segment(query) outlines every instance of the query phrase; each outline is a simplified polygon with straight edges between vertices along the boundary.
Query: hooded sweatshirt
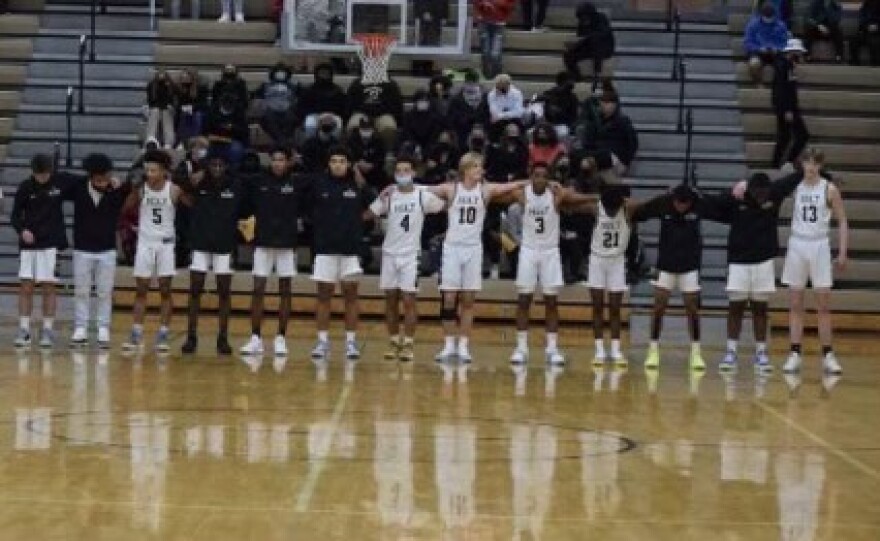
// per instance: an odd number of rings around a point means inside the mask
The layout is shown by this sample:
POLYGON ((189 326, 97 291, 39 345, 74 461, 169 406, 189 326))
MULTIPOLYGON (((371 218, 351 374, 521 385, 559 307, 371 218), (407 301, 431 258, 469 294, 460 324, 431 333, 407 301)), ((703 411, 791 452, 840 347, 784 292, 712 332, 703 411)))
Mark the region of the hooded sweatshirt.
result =
POLYGON ((785 47, 788 37, 788 30, 785 24, 778 18, 774 15, 770 21, 764 20, 760 13, 756 13, 746 26, 743 46, 746 54, 754 54, 759 52, 764 49, 770 49, 776 51, 780 51, 785 47))
POLYGON ((298 86, 295 82, 291 82, 291 73, 288 68, 281 66, 275 66, 270 69, 268 74, 269 80, 261 85, 255 95, 258 98, 262 99, 266 110, 277 113, 284 113, 295 109, 299 91, 298 86))
POLYGON ((329 64, 317 65, 314 72, 315 81, 312 85, 304 89, 301 94, 300 103, 301 113, 305 116, 314 114, 331 113, 344 118, 348 113, 348 98, 342 88, 333 81, 333 69, 329 64))

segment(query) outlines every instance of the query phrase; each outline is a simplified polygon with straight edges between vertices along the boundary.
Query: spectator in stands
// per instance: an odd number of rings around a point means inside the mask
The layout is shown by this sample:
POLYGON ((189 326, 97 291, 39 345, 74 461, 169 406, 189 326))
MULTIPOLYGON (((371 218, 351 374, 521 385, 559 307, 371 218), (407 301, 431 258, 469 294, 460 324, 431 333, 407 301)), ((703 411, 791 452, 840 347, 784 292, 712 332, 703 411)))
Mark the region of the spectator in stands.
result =
POLYGON ((850 57, 853 65, 861 65, 861 49, 863 45, 868 48, 870 65, 875 66, 880 65, 880 0, 863 0, 859 13, 858 34, 851 39, 850 48, 850 57))
POLYGON ((272 139, 273 145, 288 146, 292 143, 295 130, 298 124, 297 111, 297 104, 299 97, 299 87, 295 81, 291 81, 292 73, 289 67, 282 62, 280 62, 268 70, 268 81, 264 82, 253 95, 259 100, 261 113, 260 125, 265 133, 272 139))
MULTIPOLYGON (((504 129, 503 134, 499 142, 489 146, 486 153, 486 179, 491 182, 504 183, 526 178, 528 174, 528 148, 522 136, 522 130, 517 123, 509 123, 504 129)), ((499 276, 499 269, 501 250, 500 228, 501 224, 501 214, 507 206, 497 203, 492 203, 488 205, 484 228, 483 240, 485 249, 491 264, 490 277, 496 280, 499 276)))
POLYGON ((429 86, 428 94, 431 107, 433 111, 445 117, 449 112, 450 104, 452 97, 450 91, 452 86, 452 82, 449 77, 442 75, 437 75, 432 77, 429 86))
POLYGON ((414 0, 415 19, 417 23, 418 33, 418 45, 423 46, 437 46, 442 44, 442 36, 443 24, 449 17, 449 2, 446 0, 414 0))
POLYGON ((227 64, 223 69, 221 73, 221 77, 213 86, 211 92, 211 98, 212 106, 220 100, 223 95, 232 95, 238 102, 238 107, 246 111, 248 107, 249 99, 249 94, 246 82, 240 76, 236 67, 231 64, 227 64))
POLYGON ((148 113, 147 125, 145 139, 152 139, 160 140, 164 148, 169 149, 175 144, 174 115, 175 87, 166 71, 162 70, 157 70, 146 88, 148 113), (160 124, 162 128, 162 134, 160 139, 159 130, 160 124))
POLYGON ((480 42, 482 71, 485 78, 492 78, 502 72, 503 34, 506 24, 512 13, 514 5, 514 0, 476 0, 474 4, 474 13, 479 32, 480 42))
POLYGON ((844 51, 844 42, 840 24, 842 16, 842 6, 839 0, 812 0, 805 23, 804 34, 804 45, 807 52, 806 57, 809 62, 814 42, 821 39, 830 39, 834 47, 836 62, 842 62, 844 51))
POLYGON ((421 157, 426 155, 429 146, 435 141, 437 137, 448 125, 445 117, 437 111, 432 108, 428 93, 424 90, 417 90, 413 96, 413 106, 412 110, 404 114, 402 125, 402 142, 411 144, 411 150, 417 156, 421 157))
POLYGON ((468 70, 465 75, 465 80, 460 90, 450 100, 448 115, 459 140, 466 141, 475 123, 485 122, 487 118, 486 94, 479 80, 479 74, 472 70, 468 70))
POLYGON ((563 54, 563 60, 567 70, 577 82, 583 79, 578 63, 588 58, 593 64, 594 78, 599 78, 602 73, 603 61, 613 56, 615 49, 615 40, 608 17, 596 9, 594 5, 588 2, 584 2, 578 6, 576 11, 577 23, 576 35, 579 39, 567 47, 563 54))
POLYGON ((464 150, 466 152, 473 152, 485 156, 488 150, 489 144, 488 135, 483 124, 475 124, 466 139, 467 146, 464 150))
POLYGON ((771 97, 777 121, 776 142, 773 157, 773 166, 777 168, 788 162, 792 162, 799 156, 809 141, 809 133, 800 112, 798 96, 798 87, 796 73, 798 64, 802 61, 802 57, 806 50, 799 39, 794 38, 789 40, 784 50, 784 55, 780 55, 774 65, 774 77, 771 97), (782 161, 785 154, 785 162, 782 161))
POLYGON ((624 174, 628 169, 633 160, 638 149, 638 136, 628 116, 622 113, 619 103, 619 97, 616 91, 610 83, 605 82, 598 104, 599 112, 594 125, 587 125, 579 127, 579 131, 582 138, 581 147, 587 156, 593 159, 598 171, 606 171, 613 174, 611 180, 624 174))
POLYGON ((176 88, 175 109, 175 123, 178 149, 184 145, 192 138, 202 134, 207 106, 207 89, 200 82, 198 73, 195 69, 187 68, 180 72, 176 88))
POLYGON ((527 31, 542 32, 545 30, 544 26, 549 0, 520 0, 521 11, 523 18, 523 29, 527 31), (536 17, 533 17, 533 3, 537 3, 537 10, 536 17))
POLYGON ((572 133, 572 129, 578 118, 579 103, 574 91, 574 82, 568 72, 562 71, 556 75, 556 85, 543 93, 540 97, 544 105, 544 120, 554 126, 559 139, 564 140, 572 133))
POLYGON ((346 145, 351 155, 353 172, 360 184, 361 180, 378 191, 384 188, 387 183, 387 177, 384 170, 384 164, 386 149, 370 118, 362 117, 358 128, 349 137, 346 145))
POLYGON ((748 60, 749 68, 754 83, 762 84, 762 73, 764 65, 772 65, 778 55, 785 46, 788 38, 788 29, 783 21, 776 16, 776 9, 771 1, 767 0, 762 4, 760 12, 754 14, 746 26, 743 47, 748 60))
POLYGON ((316 133, 305 140, 301 149, 303 172, 310 174, 318 173, 324 170, 329 159, 329 151, 340 144, 341 131, 337 122, 337 117, 331 113, 326 113, 318 116, 316 133))
POLYGON ((786 26, 786 28, 791 29, 793 28, 792 19, 794 11, 793 0, 754 0, 752 8, 752 12, 758 12, 764 4, 768 2, 772 3, 775 11, 779 18, 786 26))
POLYGON ((348 123, 347 132, 351 133, 360 127, 362 118, 366 117, 374 124, 386 148, 391 149, 395 147, 397 131, 403 112, 403 99, 398 85, 393 79, 380 83, 364 83, 360 77, 353 81, 347 92, 352 113, 348 123))
POLYGON ((487 94, 487 105, 489 113, 490 135, 494 141, 500 135, 508 124, 514 123, 521 127, 525 110, 522 92, 512 85, 510 76, 506 74, 500 74, 495 79, 495 88, 487 94))
POLYGON ((538 163, 551 164, 555 162, 559 157, 567 152, 566 146, 561 143, 553 126, 546 122, 541 122, 532 130, 532 140, 529 146, 529 166, 538 163))
POLYGON ((232 93, 223 93, 216 102, 212 103, 211 109, 207 117, 205 132, 210 144, 221 144, 226 145, 228 163, 232 166, 236 166, 240 163, 243 153, 249 142, 249 128, 246 116, 246 105, 242 104, 239 97, 232 93))
POLYGON ((220 0, 221 10, 221 15, 217 22, 226 23, 232 21, 233 9, 233 2, 234 4, 234 21, 237 23, 245 23, 244 12, 244 0, 220 0))
MULTIPOLYGON (((323 115, 332 115, 337 125, 337 137, 341 136, 343 120, 348 114, 348 98, 344 90, 334 82, 334 73, 333 66, 327 62, 315 66, 313 84, 302 91, 300 102, 300 111, 305 120, 304 129, 306 138, 316 135, 319 117, 323 115)), ((321 161, 326 164, 326 159, 321 161)))

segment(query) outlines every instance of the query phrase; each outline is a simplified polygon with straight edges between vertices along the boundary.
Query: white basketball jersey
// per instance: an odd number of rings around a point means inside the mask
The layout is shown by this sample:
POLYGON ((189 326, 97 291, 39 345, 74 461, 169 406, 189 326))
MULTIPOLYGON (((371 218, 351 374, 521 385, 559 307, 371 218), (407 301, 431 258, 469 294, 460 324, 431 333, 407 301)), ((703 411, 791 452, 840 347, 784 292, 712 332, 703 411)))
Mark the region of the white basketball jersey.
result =
POLYGON ((164 188, 158 191, 152 191, 146 183, 143 187, 143 195, 140 206, 138 236, 146 240, 160 242, 175 239, 175 208, 172 198, 172 185, 171 181, 166 181, 164 188))
POLYGON ((611 257, 622 256, 625 252, 628 245, 630 234, 630 229, 623 206, 614 217, 608 216, 601 202, 597 204, 596 222, 591 241, 591 253, 603 257, 611 257))
POLYGON ((798 186, 795 192, 791 231, 794 237, 810 239, 823 239, 828 237, 831 215, 827 193, 828 187, 828 181, 823 178, 815 185, 811 186, 802 181, 798 186))
POLYGON ((486 205, 484 189, 482 183, 469 190, 460 183, 456 183, 453 199, 448 209, 448 226, 445 238, 446 244, 451 244, 473 246, 481 244, 481 238, 486 211, 486 205))
POLYGON ((437 212, 443 209, 444 203, 440 198, 420 187, 416 187, 412 192, 403 192, 395 189, 388 198, 377 200, 370 207, 374 214, 387 216, 385 236, 383 242, 383 253, 395 256, 401 256, 415 254, 419 251, 421 243, 421 235, 426 213, 437 212))
POLYGON ((555 205, 553 193, 547 188, 541 195, 535 194, 531 186, 525 186, 525 204, 523 215, 522 243, 524 247, 535 250, 542 250, 555 249, 559 247, 559 227, 560 217, 555 205))

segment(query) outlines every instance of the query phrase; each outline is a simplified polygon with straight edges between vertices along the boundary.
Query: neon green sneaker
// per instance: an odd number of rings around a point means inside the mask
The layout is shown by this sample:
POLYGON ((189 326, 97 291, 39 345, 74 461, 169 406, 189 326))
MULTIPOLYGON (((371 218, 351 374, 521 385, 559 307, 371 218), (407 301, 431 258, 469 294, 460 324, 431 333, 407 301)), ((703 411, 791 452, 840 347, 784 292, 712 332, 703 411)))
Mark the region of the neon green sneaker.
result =
POLYGON ((659 346, 649 346, 647 355, 644 366, 647 369, 658 369, 660 366, 660 359, 659 346))
POLYGON ((690 366, 691 370, 702 371, 706 369, 705 362, 699 350, 692 350, 690 356, 690 366))

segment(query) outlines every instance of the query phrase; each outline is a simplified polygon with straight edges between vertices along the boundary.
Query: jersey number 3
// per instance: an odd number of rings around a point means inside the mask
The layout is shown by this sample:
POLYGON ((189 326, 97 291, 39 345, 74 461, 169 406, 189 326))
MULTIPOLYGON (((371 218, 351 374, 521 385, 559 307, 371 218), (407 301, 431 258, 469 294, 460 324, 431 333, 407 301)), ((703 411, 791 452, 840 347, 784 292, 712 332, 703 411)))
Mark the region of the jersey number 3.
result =
POLYGON ((460 207, 460 217, 459 224, 474 224, 476 221, 477 210, 476 207, 460 207))
POLYGON ((537 217, 535 218, 536 224, 536 234, 543 234, 545 231, 545 221, 543 217, 537 217))
POLYGON ((802 208, 802 219, 804 222, 815 223, 818 221, 818 209, 816 205, 804 205, 802 208))

